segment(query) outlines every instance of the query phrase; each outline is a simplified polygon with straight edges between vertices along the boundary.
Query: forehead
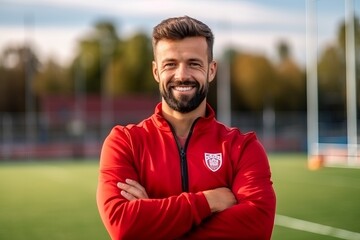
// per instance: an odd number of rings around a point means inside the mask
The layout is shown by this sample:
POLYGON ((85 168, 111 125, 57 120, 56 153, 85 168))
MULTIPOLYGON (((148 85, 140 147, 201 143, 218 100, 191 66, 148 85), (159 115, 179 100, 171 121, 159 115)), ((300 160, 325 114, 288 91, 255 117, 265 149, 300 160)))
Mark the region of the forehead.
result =
POLYGON ((159 41, 155 47, 155 55, 158 60, 162 60, 170 58, 170 59, 187 58, 192 58, 207 59, 208 56, 206 39, 203 37, 189 37, 181 40, 177 40, 163 39, 159 41))

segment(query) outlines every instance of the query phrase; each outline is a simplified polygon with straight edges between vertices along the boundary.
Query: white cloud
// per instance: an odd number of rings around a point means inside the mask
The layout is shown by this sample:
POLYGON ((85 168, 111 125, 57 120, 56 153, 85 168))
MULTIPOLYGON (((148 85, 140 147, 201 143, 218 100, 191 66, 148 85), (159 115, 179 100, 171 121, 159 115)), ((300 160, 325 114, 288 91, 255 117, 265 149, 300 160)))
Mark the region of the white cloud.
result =
POLYGON ((216 44, 215 53, 218 53, 225 47, 231 46, 239 49, 244 52, 266 55, 270 59, 277 60, 278 56, 277 51, 277 44, 281 41, 285 41, 289 45, 292 55, 299 64, 304 65, 305 59, 305 48, 306 42, 305 35, 301 33, 297 33, 282 31, 274 31, 268 32, 258 31, 250 31, 234 32, 230 35, 224 36, 224 34, 220 32, 215 32, 216 38, 216 44))
MULTIPOLYGON (((0 45, 3 49, 8 46, 18 47, 30 43, 32 47, 41 61, 44 61, 50 57, 55 58, 62 64, 66 64, 74 57, 76 49, 76 41, 83 35, 83 31, 75 28, 37 28, 32 31, 25 31, 24 28, 16 27, 0 27, 0 31, 1 35, 6 37, 0 38, 0 45)), ((87 29, 83 29, 84 31, 87 29)))
POLYGON ((73 8, 92 9, 105 12, 110 14, 121 15, 135 15, 146 17, 155 17, 162 18, 172 16, 185 15, 190 15, 197 18, 218 21, 229 21, 234 23, 253 24, 283 24, 287 25, 302 24, 301 19, 303 15, 296 12, 284 11, 278 8, 266 8, 249 1, 217 1, 199 0, 195 1, 189 0, 135 0, 129 1, 105 0, 95 0, 91 1, 79 0, 75 1, 71 0, 13 0, 14 3, 41 4, 58 7, 60 6, 73 8))
MULTIPOLYGON (((85 0, 15 0, 11 2, 20 5, 24 3, 29 4, 59 7, 76 8, 84 10, 94 10, 103 16, 118 16, 121 20, 121 33, 133 33, 134 29, 147 29, 150 33, 150 24, 148 20, 152 19, 156 23, 162 19, 172 16, 189 15, 200 19, 209 24, 214 31, 216 40, 215 45, 215 53, 220 51, 222 47, 229 44, 243 48, 259 51, 270 57, 276 56, 276 44, 281 39, 287 40, 292 48, 294 57, 300 62, 305 62, 305 12, 285 10, 276 6, 269 8, 247 1, 217 1, 199 0, 195 1, 187 0, 135 0, 129 1, 107 0, 95 0, 91 1, 85 0), (134 22, 138 15, 139 20, 134 22)), ((51 27, 38 24, 31 34, 25 32, 24 27, 0 27, 0 51, 8 43, 23 43, 26 38, 30 38, 38 50, 41 59, 45 59, 49 55, 58 57, 62 63, 68 62, 74 55, 77 39, 89 30, 84 27, 51 27)), ((324 36, 319 36, 320 40, 324 40, 324 36)), ((90 22, 88 28, 92 27, 90 22)), ((327 32, 325 34, 332 35, 327 32)))

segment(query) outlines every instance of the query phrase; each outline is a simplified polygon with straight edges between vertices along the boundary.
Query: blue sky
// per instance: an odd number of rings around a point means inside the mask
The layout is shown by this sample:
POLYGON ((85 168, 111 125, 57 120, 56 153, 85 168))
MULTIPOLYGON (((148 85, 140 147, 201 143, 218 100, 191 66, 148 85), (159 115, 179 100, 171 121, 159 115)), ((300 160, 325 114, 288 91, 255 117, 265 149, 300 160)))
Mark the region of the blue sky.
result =
MULTIPOLYGON (((254 52, 267 55, 269 58, 276 59, 276 44, 281 40, 287 41, 292 49, 293 56, 298 63, 304 65, 305 60, 306 20, 306 0, 170 0, 134 0, 130 1, 114 0, 22 0, 0 0, 0 51, 8 45, 23 45, 25 41, 30 41, 42 61, 51 56, 66 64, 71 60, 76 51, 77 41, 90 32, 94 23, 102 18, 113 21, 117 28, 120 37, 126 37, 139 30, 144 31, 150 34, 152 27, 166 17, 186 15, 192 16, 205 22, 213 29, 215 36, 215 54, 220 57, 223 48, 230 45, 242 51, 254 52)), ((317 0, 318 33, 319 49, 335 41, 338 27, 345 14, 344 0, 317 0)), ((354 0, 355 10, 359 12, 360 0, 354 0)))

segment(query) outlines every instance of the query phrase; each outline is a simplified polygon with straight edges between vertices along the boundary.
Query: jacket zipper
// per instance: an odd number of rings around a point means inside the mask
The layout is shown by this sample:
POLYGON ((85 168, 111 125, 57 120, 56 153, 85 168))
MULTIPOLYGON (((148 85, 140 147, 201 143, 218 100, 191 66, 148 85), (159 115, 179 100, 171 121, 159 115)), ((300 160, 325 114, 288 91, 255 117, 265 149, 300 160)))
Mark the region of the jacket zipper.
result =
POLYGON ((180 148, 180 164, 181 170, 182 186, 182 190, 183 192, 187 192, 189 191, 188 180, 188 171, 186 155, 186 150, 185 146, 184 148, 180 148))
POLYGON ((189 191, 188 174, 188 168, 186 154, 188 143, 191 136, 192 135, 195 124, 199 118, 197 118, 193 123, 190 129, 189 134, 185 142, 185 143, 184 147, 181 147, 181 145, 171 124, 169 123, 170 126, 178 148, 180 156, 181 180, 182 182, 182 190, 183 192, 187 192, 189 191))

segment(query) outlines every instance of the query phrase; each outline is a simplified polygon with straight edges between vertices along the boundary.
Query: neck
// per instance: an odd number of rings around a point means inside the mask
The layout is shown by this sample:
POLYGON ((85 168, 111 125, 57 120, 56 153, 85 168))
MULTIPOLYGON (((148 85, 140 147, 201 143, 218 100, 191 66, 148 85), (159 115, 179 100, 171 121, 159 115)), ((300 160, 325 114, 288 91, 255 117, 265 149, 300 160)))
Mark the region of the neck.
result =
POLYGON ((197 118, 206 116, 205 115, 206 109, 206 100, 205 100, 194 110, 188 113, 181 113, 174 110, 169 107, 163 99, 162 104, 162 113, 165 119, 170 122, 175 131, 175 134, 179 137, 187 137, 189 133, 191 127, 193 123, 197 118))

